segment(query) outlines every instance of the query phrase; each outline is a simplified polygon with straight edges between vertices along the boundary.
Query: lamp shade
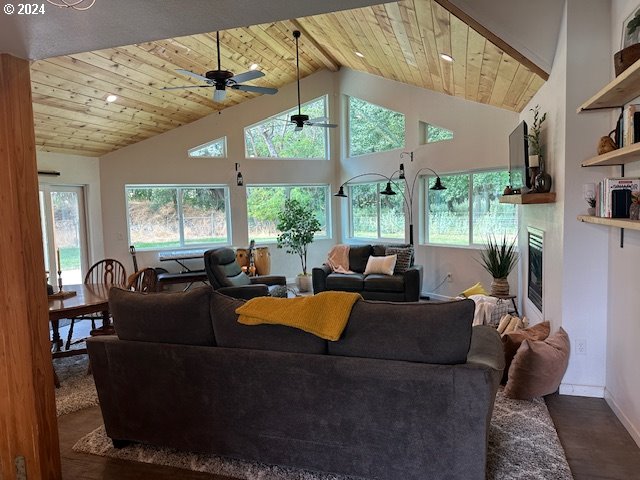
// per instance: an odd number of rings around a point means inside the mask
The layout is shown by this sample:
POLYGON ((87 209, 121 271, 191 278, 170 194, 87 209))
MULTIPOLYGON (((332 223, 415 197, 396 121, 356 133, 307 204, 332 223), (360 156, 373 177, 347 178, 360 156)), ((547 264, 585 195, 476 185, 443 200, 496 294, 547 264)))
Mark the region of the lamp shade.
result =
POLYGON ((380 194, 385 195, 396 195, 396 193, 392 188, 390 182, 387 182, 387 184, 384 190, 381 191, 380 194))
POLYGON ((334 194, 334 196, 339 197, 347 198, 347 196, 344 192, 344 187, 345 186, 341 185, 338 192, 334 194))
POLYGON ((446 188, 442 183, 440 177, 437 177, 436 180, 435 184, 429 189, 434 190, 445 190, 446 188))

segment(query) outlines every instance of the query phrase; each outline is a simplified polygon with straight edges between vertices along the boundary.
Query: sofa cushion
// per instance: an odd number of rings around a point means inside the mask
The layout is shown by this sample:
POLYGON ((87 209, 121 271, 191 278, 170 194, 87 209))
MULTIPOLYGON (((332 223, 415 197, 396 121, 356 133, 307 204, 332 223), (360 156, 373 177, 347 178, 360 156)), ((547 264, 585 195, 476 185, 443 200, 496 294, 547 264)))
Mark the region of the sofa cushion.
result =
POLYGON ((218 347, 239 348, 262 350, 270 350, 284 352, 322 354, 327 352, 327 341, 314 335, 295 328, 279 325, 244 325, 237 322, 238 316, 234 311, 244 304, 245 300, 230 297, 217 292, 213 292, 210 299, 211 317, 218 347))
POLYGON ((124 340, 206 346, 212 346, 216 344, 213 330, 209 313, 209 302, 212 291, 210 287, 199 287, 186 292, 145 294, 117 288, 112 288, 109 293, 109 308, 112 315, 117 336, 124 340))
POLYGON ((470 300, 435 303, 404 303, 361 301, 355 304, 346 328, 340 340, 328 343, 329 354, 353 357, 362 357, 410 361, 439 364, 458 364, 465 363, 470 344, 475 304, 470 300))
POLYGON ((364 279, 364 290, 370 291, 391 292, 404 292, 404 277, 401 275, 389 275, 369 274, 364 279))
POLYGON ((393 275, 394 268, 396 263, 397 257, 396 255, 389 255, 380 257, 370 256, 367 262, 367 265, 364 272, 365 275, 375 274, 388 275, 393 275))
POLYGON ((364 285, 363 281, 365 276, 361 273, 347 274, 342 274, 332 273, 327 276, 326 281, 326 288, 329 290, 354 291, 363 291, 364 285))
POLYGON ((366 267, 368 259, 372 252, 372 247, 368 244, 366 245, 350 245, 349 254, 349 269, 355 272, 359 273, 363 273, 366 267))

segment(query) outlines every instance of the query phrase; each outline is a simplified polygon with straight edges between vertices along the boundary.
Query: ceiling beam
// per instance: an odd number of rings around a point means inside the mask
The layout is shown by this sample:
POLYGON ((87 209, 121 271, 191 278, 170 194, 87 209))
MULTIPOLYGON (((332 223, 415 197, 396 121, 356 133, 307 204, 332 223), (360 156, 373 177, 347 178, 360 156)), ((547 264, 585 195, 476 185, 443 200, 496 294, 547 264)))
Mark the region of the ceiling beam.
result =
POLYGON ((285 25, 290 26, 292 30, 299 30, 302 35, 301 40, 307 45, 307 51, 315 55, 317 59, 331 71, 335 72, 339 70, 341 66, 339 62, 313 38, 301 24, 298 20, 293 19, 283 22, 285 25))

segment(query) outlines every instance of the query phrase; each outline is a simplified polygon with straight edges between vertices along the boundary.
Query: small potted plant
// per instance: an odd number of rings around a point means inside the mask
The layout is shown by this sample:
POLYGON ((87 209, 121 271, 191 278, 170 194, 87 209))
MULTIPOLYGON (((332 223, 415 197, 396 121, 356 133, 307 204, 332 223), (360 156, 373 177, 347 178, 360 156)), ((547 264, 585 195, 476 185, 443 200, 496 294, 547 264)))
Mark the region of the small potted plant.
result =
POLYGON ((500 297, 504 297, 509 295, 509 284, 507 278, 510 273, 517 264, 518 260, 518 253, 516 249, 515 239, 509 243, 504 235, 500 243, 493 237, 488 237, 486 247, 480 252, 481 257, 479 261, 486 271, 491 274, 493 278, 490 295, 500 297))
POLYGON ((277 248, 284 248, 287 253, 298 255, 301 261, 302 273, 297 276, 296 281, 296 285, 301 292, 306 292, 311 290, 311 277, 307 272, 307 246, 312 243, 316 232, 320 231, 320 223, 315 216, 311 208, 294 199, 290 199, 285 201, 284 209, 278 213, 278 217, 277 228, 280 233, 277 237, 277 248))
POLYGON ((586 213, 590 216, 595 216, 595 211, 596 201, 595 197, 587 197, 586 200, 589 207, 586 213))
POLYGON ((534 108, 530 109, 533 113, 533 121, 530 132, 526 135, 529 142, 529 167, 538 167, 539 171, 534 179, 532 186, 535 192, 542 193, 549 192, 551 188, 551 177, 546 171, 543 156, 543 150, 541 140, 541 134, 542 124, 545 122, 547 114, 546 112, 540 115, 540 108, 538 104, 534 108))

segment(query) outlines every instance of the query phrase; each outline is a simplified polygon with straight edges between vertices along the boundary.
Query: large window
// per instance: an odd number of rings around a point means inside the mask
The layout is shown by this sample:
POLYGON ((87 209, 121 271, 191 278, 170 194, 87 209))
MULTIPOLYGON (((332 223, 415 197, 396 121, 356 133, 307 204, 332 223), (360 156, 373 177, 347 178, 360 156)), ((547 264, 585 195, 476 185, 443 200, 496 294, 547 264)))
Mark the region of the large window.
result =
MULTIPOLYGON (((505 185, 509 185, 509 173, 505 170, 446 175, 440 177, 446 189, 436 191, 424 188, 427 193, 426 231, 427 243, 433 244, 466 246, 485 244, 488 236, 493 235, 501 238, 504 234, 509 241, 517 236, 517 213, 514 205, 499 203, 499 197, 502 193, 505 185)), ((429 187, 433 186, 436 177, 425 177, 429 187)))
POLYGON ((398 194, 394 195, 383 195, 379 192, 385 189, 386 182, 376 182, 349 185, 350 213, 351 226, 350 231, 352 238, 365 239, 405 239, 405 231, 404 198, 404 185, 399 183, 393 185, 393 189, 398 194))
POLYGON ((226 186, 140 186, 126 186, 129 242, 139 249, 158 249, 211 244, 215 243, 230 244, 228 208, 228 191, 226 186))
POLYGON ((211 158, 226 157, 226 136, 218 139, 211 141, 188 150, 188 156, 194 158, 211 158))
POLYGON ((315 234, 315 238, 329 237, 329 185, 260 185, 260 186, 247 186, 247 209, 249 238, 259 241, 274 241, 279 233, 276 227, 278 213, 284 208, 285 199, 295 199, 311 207, 321 226, 321 230, 315 234))
MULTIPOLYGON (((295 131, 295 125, 290 120, 291 115, 299 113, 297 107, 295 107, 244 129, 246 158, 304 159, 328 159, 328 129, 320 127, 306 126, 299 131, 295 131)), ((301 105, 301 113, 309 116, 310 120, 328 117, 327 97, 324 96, 301 105)))
POLYGON ((369 153, 380 152, 405 147, 405 119, 404 115, 354 97, 349 97, 348 107, 349 113, 349 156, 356 156, 369 153))

